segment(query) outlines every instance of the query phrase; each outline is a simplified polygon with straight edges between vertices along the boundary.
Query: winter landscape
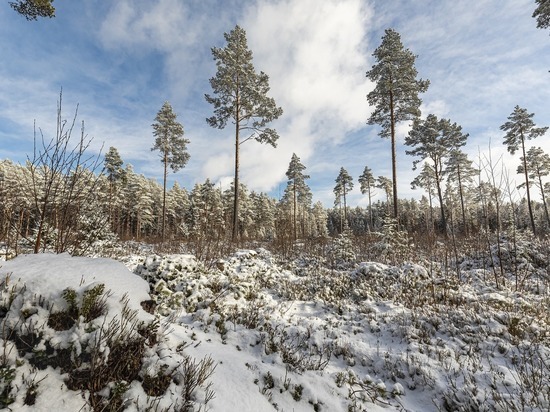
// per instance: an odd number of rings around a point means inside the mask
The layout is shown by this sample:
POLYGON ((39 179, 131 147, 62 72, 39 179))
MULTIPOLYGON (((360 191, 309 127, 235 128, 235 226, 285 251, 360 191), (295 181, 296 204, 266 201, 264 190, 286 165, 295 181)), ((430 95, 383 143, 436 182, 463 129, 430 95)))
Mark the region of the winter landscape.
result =
MULTIPOLYGON (((52 0, 16 0, 0 6, 0 45, 7 50, 5 64, 0 66, 0 411, 74 411, 213 412, 314 411, 550 411, 550 214, 547 199, 549 190, 548 68, 541 65, 549 46, 512 46, 520 34, 536 39, 550 27, 550 0, 491 2, 466 7, 435 2, 428 9, 397 1, 404 9, 397 14, 391 5, 362 0, 258 0, 247 7, 216 2, 221 9, 216 21, 210 9, 173 0, 103 2, 82 5, 52 0), (103 131, 113 132, 101 148, 89 137, 78 106, 67 108, 65 88, 58 88, 54 125, 43 129, 35 121, 31 139, 21 130, 23 102, 36 100, 36 91, 10 95, 27 81, 29 45, 60 34, 67 39, 65 51, 84 49, 92 68, 84 69, 81 62, 51 73, 63 73, 71 88, 89 96, 103 131), (163 85, 178 104, 187 106, 185 116, 179 116, 166 98, 155 109, 144 132, 124 116, 137 120, 161 94, 139 94, 146 83, 154 90, 159 79, 152 80, 161 65, 172 82, 163 85), (495 95, 485 95, 488 104, 472 108, 462 100, 464 79, 485 78, 495 95), (442 53, 438 45, 426 46, 422 33, 443 33, 438 40, 454 38, 442 26, 455 10, 457 38, 467 42, 442 53), (483 47, 476 51, 471 38, 458 36, 478 19, 491 15, 483 47), (452 65, 435 61, 480 54, 479 70, 456 77, 457 59, 452 65), (528 73, 523 91, 498 82, 507 70, 528 73), (320 84, 309 69, 296 75, 305 57, 317 59, 320 84), (82 84, 74 88, 75 71, 95 85, 93 93, 82 84), (194 183, 181 185, 174 176, 184 169, 194 183), (166 46, 195 53, 184 62, 166 46), (19 51, 3 40, 22 32, 19 51), (424 58, 409 48, 408 35, 421 47, 424 58), (205 51, 198 51, 215 33, 220 37, 205 51), (181 21, 188 21, 190 33, 181 31, 181 21), (426 18, 436 26, 422 32, 426 18), (508 45, 499 52, 487 53, 494 46, 508 45), (182 96, 200 94, 200 102, 182 96), (441 95, 435 98, 428 93, 434 87, 441 95), (375 36, 361 28, 368 22, 375 36), (349 34, 357 30, 361 35, 353 41, 349 34)), ((48 43, 52 62, 59 58, 48 43)))

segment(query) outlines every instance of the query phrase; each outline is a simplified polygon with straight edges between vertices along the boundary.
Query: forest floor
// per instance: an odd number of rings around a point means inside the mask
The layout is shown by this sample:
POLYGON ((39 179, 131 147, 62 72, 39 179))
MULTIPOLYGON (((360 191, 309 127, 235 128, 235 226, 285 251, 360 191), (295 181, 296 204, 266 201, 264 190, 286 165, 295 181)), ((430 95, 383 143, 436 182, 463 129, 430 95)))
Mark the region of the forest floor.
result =
POLYGON ((331 268, 322 258, 281 259, 264 249, 244 250, 208 265, 186 254, 159 255, 147 252, 122 255, 115 260, 47 254, 21 256, 0 264, 2 334, 0 338, 0 409, 23 411, 85 411, 89 410, 166 411, 391 411, 550 411, 550 277, 544 254, 527 245, 517 250, 513 265, 492 266, 485 260, 463 257, 450 268, 428 260, 390 265, 377 262, 350 263, 331 268))

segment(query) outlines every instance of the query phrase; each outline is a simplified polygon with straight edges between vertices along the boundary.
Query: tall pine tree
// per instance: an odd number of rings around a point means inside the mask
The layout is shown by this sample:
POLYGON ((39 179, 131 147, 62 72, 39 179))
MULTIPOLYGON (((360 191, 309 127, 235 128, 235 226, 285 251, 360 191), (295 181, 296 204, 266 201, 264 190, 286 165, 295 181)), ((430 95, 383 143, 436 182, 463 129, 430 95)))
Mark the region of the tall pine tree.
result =
POLYGON ((415 67, 416 56, 409 50, 404 48, 399 33, 392 29, 387 29, 380 45, 373 54, 377 62, 365 75, 377 85, 367 96, 368 103, 375 108, 367 122, 381 126, 380 137, 391 138, 393 199, 393 218, 398 219, 397 184, 396 155, 396 142, 395 129, 397 123, 410 120, 420 116, 420 108, 421 100, 418 95, 426 91, 429 85, 429 80, 417 80, 417 71, 415 67))
POLYGON ((372 190, 375 184, 375 179, 371 169, 366 165, 362 174, 358 179, 360 185, 360 189, 362 194, 368 194, 369 222, 370 230, 374 229, 373 228, 373 218, 371 196, 372 198, 372 190))
POLYGON ((344 167, 341 167, 339 174, 335 181, 336 185, 334 188, 334 193, 336 197, 335 204, 341 204, 341 199, 343 199, 343 207, 344 215, 343 220, 341 223, 341 230, 342 232, 344 227, 347 220, 347 212, 346 195, 352 190, 353 186, 353 179, 344 167))
POLYGON ((429 209, 429 222, 428 227, 431 232, 433 229, 433 224, 434 220, 433 213, 433 193, 435 189, 435 173, 433 167, 428 163, 424 161, 421 172, 415 178, 411 183, 411 186, 413 190, 419 187, 423 189, 428 193, 429 209))
POLYGON ((463 134, 460 126, 455 123, 451 124, 450 120, 446 119, 438 119, 436 115, 430 114, 425 120, 415 119, 412 128, 405 140, 405 144, 414 148, 406 152, 408 155, 419 156, 421 159, 413 161, 413 170, 415 170, 418 163, 425 159, 431 160, 440 207, 441 219, 441 226, 444 234, 447 235, 447 224, 442 191, 443 167, 452 150, 464 146, 467 140, 468 134, 463 134))
POLYGON ((466 185, 473 183, 473 178, 479 175, 479 170, 472 166, 473 161, 469 160, 466 154, 456 147, 451 152, 448 159, 447 158, 445 173, 448 177, 449 181, 457 183, 457 187, 461 206, 462 221, 463 229, 467 231, 468 227, 466 217, 466 209, 465 205, 466 191, 465 192, 466 185))
POLYGON ((527 199, 530 221, 533 234, 536 233, 535 221, 530 198, 529 181, 526 152, 525 145, 525 141, 541 136, 547 131, 548 127, 536 128, 532 119, 534 113, 529 114, 526 109, 515 106, 514 110, 508 118, 508 121, 499 128, 505 132, 504 142, 509 153, 514 154, 520 147, 522 151, 523 168, 525 179, 525 184, 527 199))
POLYGON ((291 200, 293 205, 292 209, 293 213, 293 226, 294 240, 297 241, 297 218, 298 202, 303 203, 304 199, 306 201, 311 200, 310 190, 305 181, 309 176, 304 174, 303 172, 306 168, 301 162, 299 157, 293 152, 286 175, 288 180, 287 187, 285 191, 285 200, 287 201, 291 200))
MULTIPOLYGON (((525 174, 524 167, 527 166, 527 170, 529 177, 534 183, 539 188, 544 209, 546 221, 550 228, 550 216, 547 205, 545 189, 542 178, 550 174, 550 155, 546 154, 540 147, 531 147, 526 153, 527 159, 521 158, 521 163, 517 169, 517 174, 525 174)), ((517 187, 519 188, 525 186, 525 182, 517 187)))
POLYGON ((276 106, 274 99, 267 96, 269 89, 269 76, 263 72, 256 73, 252 60, 252 52, 248 49, 245 30, 237 25, 231 32, 223 34, 228 45, 223 48, 212 47, 212 54, 217 66, 217 74, 209 80, 215 96, 205 95, 206 101, 214 106, 214 116, 207 119, 207 123, 214 128, 224 129, 231 118, 235 126, 235 165, 233 207, 232 240, 236 240, 238 231, 239 211, 239 146, 252 138, 261 143, 267 143, 275 147, 279 136, 275 130, 267 127, 268 124, 282 115, 282 109, 276 106))
POLYGON ((161 161, 164 165, 163 184, 162 225, 161 223, 161 239, 164 243, 165 235, 166 209, 166 196, 167 168, 170 167, 174 173, 184 167, 188 161, 190 156, 187 151, 187 145, 190 141, 183 137, 184 131, 182 124, 177 121, 177 116, 174 112, 169 102, 165 102, 158 113, 152 126, 154 130, 153 135, 156 137, 154 146, 151 150, 160 150, 161 161))

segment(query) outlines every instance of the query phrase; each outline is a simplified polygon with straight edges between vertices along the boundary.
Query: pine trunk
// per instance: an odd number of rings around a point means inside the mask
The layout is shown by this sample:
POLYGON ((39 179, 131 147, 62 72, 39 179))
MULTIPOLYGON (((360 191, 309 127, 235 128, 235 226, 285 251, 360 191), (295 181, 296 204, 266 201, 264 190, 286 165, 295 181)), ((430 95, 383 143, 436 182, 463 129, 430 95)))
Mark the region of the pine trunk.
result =
POLYGON ((550 227, 550 215, 548 210, 544 188, 542 180, 542 177, 539 170, 537 170, 541 195, 541 199, 543 204, 545 215, 547 222, 547 223, 550 227))
POLYGON ((233 218, 232 227, 232 240, 234 243, 237 239, 238 229, 239 199, 239 147, 240 139, 239 134, 240 130, 239 123, 240 120, 239 115, 239 96, 237 91, 236 106, 235 111, 235 165, 234 188, 233 218))
POLYGON ((398 220, 398 214, 397 191, 397 181, 396 158, 396 152, 395 129, 395 124, 394 101, 393 93, 394 92, 390 91, 390 116, 391 138, 392 166, 393 193, 393 215, 394 219, 398 220))
POLYGON ((523 163, 525 178, 528 207, 531 225, 533 234, 536 235, 536 231, 534 217, 530 198, 530 194, 528 174, 527 164, 526 159, 525 146, 523 132, 521 132, 521 139, 523 155, 523 163))
POLYGON ((434 161, 434 167, 436 183, 438 195, 440 206, 441 221, 443 229, 444 236, 447 237, 447 226, 445 213, 444 206, 443 198, 441 189, 440 176, 439 166, 434 161))
POLYGON ((163 197, 162 216, 161 237, 161 242, 164 243, 165 239, 165 227, 166 205, 166 193, 167 171, 167 167, 168 161, 167 154, 168 156, 167 150, 165 150, 163 164, 164 162, 164 168, 163 189, 163 197))
POLYGON ((463 230, 464 230, 467 235, 468 233, 467 225, 466 221, 465 208, 463 190, 462 186, 461 177, 460 164, 457 163, 457 172, 458 184, 459 194, 461 205, 461 209, 463 225, 463 230))
POLYGON ((293 221, 294 237, 294 241, 298 240, 297 239, 297 217, 296 202, 297 204, 296 197, 297 199, 296 190, 296 182, 294 178, 293 191, 293 221))

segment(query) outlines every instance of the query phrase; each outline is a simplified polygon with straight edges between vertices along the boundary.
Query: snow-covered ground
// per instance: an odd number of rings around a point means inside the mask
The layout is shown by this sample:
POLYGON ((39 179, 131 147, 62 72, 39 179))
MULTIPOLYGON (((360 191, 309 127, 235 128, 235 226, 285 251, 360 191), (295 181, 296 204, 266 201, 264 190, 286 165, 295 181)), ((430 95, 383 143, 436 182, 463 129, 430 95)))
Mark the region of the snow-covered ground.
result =
POLYGON ((370 261, 345 269, 328 268, 316 259, 281 262, 265 250, 243 251, 207 266, 189 255, 132 255, 118 261, 44 254, 21 256, 0 266, 2 334, 0 338, 0 407, 17 411, 79 411, 94 410, 163 411, 370 411, 405 410, 409 411, 550 410, 550 300, 548 274, 534 267, 531 276, 523 278, 521 292, 515 292, 513 278, 496 287, 492 271, 466 259, 461 264, 460 278, 427 264, 404 263, 396 267, 370 261))

